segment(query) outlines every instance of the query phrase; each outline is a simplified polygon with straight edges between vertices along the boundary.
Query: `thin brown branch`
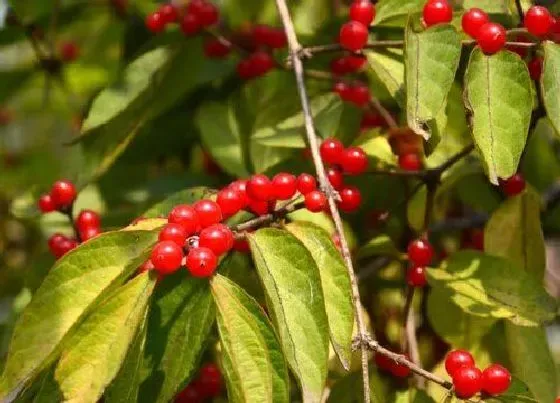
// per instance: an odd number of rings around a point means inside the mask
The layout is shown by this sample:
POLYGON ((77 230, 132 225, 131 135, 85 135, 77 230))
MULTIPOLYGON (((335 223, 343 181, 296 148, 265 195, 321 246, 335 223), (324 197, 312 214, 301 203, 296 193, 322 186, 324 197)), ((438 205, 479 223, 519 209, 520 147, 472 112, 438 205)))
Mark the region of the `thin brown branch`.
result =
POLYGON ((304 202, 298 202, 300 203, 290 204, 285 206, 271 213, 259 216, 255 218, 239 224, 231 228, 234 232, 241 233, 246 231, 250 231, 271 223, 279 219, 284 217, 288 214, 304 207, 304 202))
POLYGON ((384 120, 387 125, 390 129, 397 129, 398 125, 396 121, 388 110, 383 106, 379 100, 374 94, 370 94, 370 104, 381 116, 384 120))
MULTIPOLYGON (((422 367, 419 351, 418 343, 416 333, 416 324, 415 315, 412 302, 414 298, 414 287, 408 287, 412 289, 410 292, 411 296, 410 295, 411 302, 408 311, 405 312, 406 316, 405 327, 405 331, 407 342, 408 351, 412 361, 417 367, 422 367)), ((416 373, 415 380, 418 388, 423 389, 425 388, 425 379, 417 374, 416 373)))
POLYGON ((524 21, 524 16, 523 9, 521 4, 521 0, 515 0, 515 3, 517 11, 519 17, 520 23, 519 25, 522 26, 524 21))
POLYGON ((449 169, 458 162, 462 159, 470 154, 474 149, 474 144, 471 144, 467 146, 462 150, 453 156, 448 160, 436 168, 439 171, 443 173, 445 171, 449 169))
POLYGON ((310 147, 314 164, 322 190, 326 193, 331 213, 340 242, 343 256, 351 282, 352 290, 352 297, 354 305, 361 352, 363 389, 365 403, 370 403, 368 350, 365 340, 369 337, 366 331, 357 280, 353 267, 351 256, 345 235, 341 218, 336 203, 337 194, 332 187, 325 174, 325 168, 319 153, 319 145, 315 130, 304 79, 303 65, 300 55, 301 46, 298 41, 290 14, 285 0, 275 0, 288 41, 291 58, 305 121, 306 136, 310 147))

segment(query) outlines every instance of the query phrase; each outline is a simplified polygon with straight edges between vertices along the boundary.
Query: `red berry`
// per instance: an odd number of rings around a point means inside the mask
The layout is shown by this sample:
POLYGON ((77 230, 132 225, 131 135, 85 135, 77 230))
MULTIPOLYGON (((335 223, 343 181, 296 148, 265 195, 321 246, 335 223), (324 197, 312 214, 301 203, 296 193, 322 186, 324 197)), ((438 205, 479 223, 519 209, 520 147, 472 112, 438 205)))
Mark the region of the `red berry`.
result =
POLYGON ((233 249, 238 252, 243 253, 248 253, 250 250, 249 244, 246 239, 239 239, 234 241, 233 249))
POLYGON ((357 107, 362 107, 368 104, 371 98, 369 89, 366 85, 358 84, 351 87, 348 94, 349 98, 348 101, 354 103, 357 107))
POLYGON ((341 200, 340 199, 339 205, 340 209, 344 212, 352 212, 358 209, 361 203, 362 199, 359 189, 353 186, 347 186, 339 192, 341 200))
POLYGON ((410 260, 414 265, 421 266, 427 266, 431 263, 433 256, 433 249, 431 245, 427 240, 423 239, 417 239, 410 242, 408 246, 408 256, 410 260))
POLYGON ((63 43, 60 46, 60 53, 61 59, 65 62, 71 62, 75 60, 79 57, 79 48, 77 44, 72 41, 68 41, 63 43))
POLYGON ((73 203, 77 196, 77 192, 72 182, 65 180, 61 180, 54 183, 50 193, 52 200, 58 209, 63 209, 69 207, 73 203))
POLYGON ((161 13, 157 12, 150 14, 146 17, 145 24, 149 31, 153 33, 158 33, 162 32, 165 27, 165 22, 164 18, 161 13))
POLYGON ((190 13, 198 16, 202 11, 206 2, 206 0, 191 0, 188 4, 186 9, 186 13, 190 13))
POLYGON ((473 38, 477 37, 480 27, 489 21, 488 15, 482 10, 478 8, 472 8, 463 14, 462 21, 462 28, 465 33, 473 38))
POLYGON ((478 45, 485 54, 492 54, 496 53, 501 50, 504 46, 506 41, 506 32, 503 26, 497 23, 489 22, 480 27, 476 38, 478 45))
POLYGON ((192 205, 197 214, 201 228, 205 228, 211 225, 221 222, 223 218, 221 210, 219 206, 216 202, 209 200, 201 200, 192 205))
POLYGON ((169 214, 168 219, 169 223, 175 223, 181 225, 185 230, 188 236, 192 235, 199 230, 200 226, 200 220, 196 210, 192 207, 185 204, 175 206, 169 214))
POLYGON ((55 253, 55 257, 59 258, 63 256, 67 253, 74 249, 78 246, 78 242, 74 239, 65 238, 61 240, 60 240, 57 246, 57 253, 55 253))
POLYGON ((229 217, 239 212, 246 204, 243 195, 238 191, 230 187, 218 192, 217 196, 216 201, 220 208, 224 217, 229 217))
POLYGON ((363 173, 367 168, 368 164, 368 160, 366 155, 364 151, 359 147, 350 147, 344 151, 342 155, 341 165, 344 172, 351 175, 358 175, 363 173))
POLYGON ((350 7, 350 19, 361 23, 368 27, 371 24, 375 16, 375 8, 373 4, 368 0, 356 0, 350 7))
POLYGON ((50 194, 43 194, 39 199, 38 203, 38 207, 41 212, 44 213, 48 213, 53 211, 56 210, 56 205, 53 200, 50 194))
POLYGON ((357 51, 361 49, 366 45, 368 38, 368 28, 363 24, 359 22, 355 21, 351 21, 344 24, 341 28, 339 36, 339 41, 342 47, 351 51, 357 51))
POLYGON ((486 393, 490 395, 498 395, 506 392, 509 387, 511 383, 511 375, 509 371, 501 365, 497 364, 492 364, 482 372, 482 390, 486 393))
POLYGON ((257 174, 252 176, 247 183, 247 193, 250 199, 258 201, 268 201, 274 199, 274 191, 272 183, 269 178, 265 175, 261 174, 257 174))
POLYGON ((305 196, 304 202, 307 209, 312 212, 319 212, 324 211, 327 205, 327 199, 324 193, 320 191, 316 190, 308 193, 305 196))
POLYGON ((444 23, 448 23, 452 20, 453 14, 453 10, 449 3, 445 0, 429 0, 425 5, 423 9, 423 19, 427 27, 437 24, 444 23))
POLYGON ((154 269, 153 263, 149 259, 137 268, 137 274, 139 274, 154 269))
POLYGON ((283 29, 279 28, 272 28, 268 34, 265 45, 266 45, 272 49, 279 49, 283 48, 287 46, 287 38, 285 33, 283 29))
POLYGON ((548 9, 542 6, 532 6, 527 12, 524 17, 524 24, 528 31, 530 33, 537 36, 544 36, 548 34, 555 22, 548 9))
POLYGON ((151 260, 155 269, 161 274, 169 274, 174 272, 180 268, 183 257, 183 250, 177 243, 170 241, 164 241, 156 244, 153 250, 152 249, 151 260))
POLYGON ((340 58, 333 59, 330 63, 330 69, 333 75, 344 75, 350 72, 350 70, 345 57, 338 57, 340 58))
POLYGON ((344 178, 341 170, 337 167, 331 167, 326 170, 326 175, 330 183, 335 190, 340 190, 344 185, 344 178))
POLYGON ((195 248, 191 248, 187 256, 187 267, 190 273, 195 277, 208 277, 212 275, 215 270, 217 266, 217 258, 213 251, 208 248, 204 247, 199 247, 195 248))
POLYGON ((367 60, 365 56, 361 55, 356 55, 352 54, 344 57, 346 66, 347 66, 348 70, 349 73, 356 72, 362 69, 367 62, 367 60))
POLYGON ((347 102, 351 102, 352 89, 349 85, 344 82, 338 82, 334 84, 333 91, 339 95, 342 100, 347 102))
POLYGON ((219 223, 210 226, 202 230, 199 235, 199 246, 210 249, 215 255, 220 256, 229 251, 233 247, 234 241, 233 233, 226 225, 219 223))
MULTIPOLYGON (((411 375, 411 369, 404 365, 394 362, 393 361, 390 370, 390 372, 396 377, 401 378, 405 378, 411 375)), ((407 360, 408 359, 410 357, 406 356, 407 360)))
POLYGON ((48 243, 49 249, 54 256, 58 258, 62 256, 64 254, 63 251, 63 246, 64 242, 68 240, 68 238, 62 234, 58 233, 55 233, 49 238, 48 243))
POLYGON ((178 18, 178 13, 176 8, 171 3, 167 3, 162 5, 161 5, 158 11, 159 14, 161 14, 165 24, 176 22, 178 18))
POLYGON ((424 287, 427 283, 425 267, 421 266, 413 266, 408 269, 407 276, 407 282, 409 286, 414 287, 424 287))
POLYGON ((98 227, 87 227, 79 230, 81 242, 85 242, 95 237, 101 233, 100 228, 98 227))
POLYGON ((190 36, 198 33, 201 29, 201 23, 200 19, 197 14, 187 12, 181 20, 180 25, 182 31, 186 36, 190 36))
POLYGON ((245 180, 237 180, 229 185, 228 188, 229 188, 238 192, 242 197, 243 203, 243 207, 244 207, 248 204, 249 200, 249 198, 247 194, 247 181, 245 180))
POLYGON ((445 367, 448 374, 453 377, 455 372, 459 369, 463 367, 474 367, 475 363, 474 359, 470 353, 464 350, 453 350, 447 354, 445 361, 445 367))
POLYGON ((269 201, 262 201, 251 199, 248 204, 248 206, 249 210, 253 212, 256 215, 264 215, 268 213, 269 211, 270 206, 269 201))
POLYGON ((297 180, 295 176, 291 174, 285 173, 279 173, 273 177, 272 181, 274 196, 275 199, 280 200, 288 200, 293 197, 297 190, 297 180))
POLYGON ((362 117, 360 124, 360 128, 363 129, 367 129, 385 126, 386 122, 385 121, 381 115, 371 111, 365 111, 362 117))
POLYGON ((326 138, 322 143, 320 147, 320 154, 323 161, 328 164, 337 164, 341 163, 342 155, 344 151, 344 146, 340 140, 333 138, 326 138))
POLYGON ((304 195, 316 189, 317 187, 317 183, 315 177, 309 174, 303 173, 298 176, 297 181, 297 189, 300 193, 304 195))
POLYGON ((375 357, 375 362, 378 368, 385 371, 390 372, 394 364, 394 361, 388 357, 382 354, 376 352, 375 357))
POLYGON ((173 242, 182 248, 184 246, 188 236, 186 229, 181 225, 177 223, 167 223, 162 229, 159 234, 158 240, 161 242, 165 241, 169 241, 173 242))
POLYGON ((199 390, 199 386, 195 383, 192 384, 190 384, 177 395, 174 400, 174 403, 202 403, 205 399, 199 390))
POLYGON ((206 365, 201 368, 199 376, 197 382, 201 391, 206 398, 212 398, 218 396, 220 393, 222 384, 221 375, 219 368, 215 365, 210 363, 206 365))
POLYGON ((250 59, 243 59, 237 64, 236 69, 238 76, 242 79, 247 80, 252 78, 256 76, 253 70, 253 65, 250 59))
POLYGON ((398 162, 401 169, 408 171, 417 171, 422 169, 422 162, 419 156, 413 153, 405 154, 399 156, 398 162))
POLYGON ((540 80, 541 75, 542 73, 543 63, 543 59, 540 57, 535 57, 528 63, 528 67, 531 78, 536 81, 540 80))
POLYGON ((253 72, 255 76, 260 76, 265 74, 269 71, 275 67, 275 61, 269 53, 262 51, 256 51, 251 55, 249 59, 251 63, 251 67, 253 72))
POLYGON ((217 39, 209 38, 211 39, 206 40, 204 44, 204 53, 206 57, 211 58, 215 58, 217 59, 226 57, 230 53, 231 49, 231 43, 217 39))
POLYGON ((479 368, 465 366, 458 369, 453 376, 453 383, 456 396, 462 399, 469 399, 481 391, 482 381, 482 373, 479 368))
POLYGON ((216 6, 209 2, 205 2, 201 7, 198 13, 198 15, 200 22, 203 27, 207 27, 213 25, 217 23, 219 18, 219 12, 216 6))
POLYGON ((99 228, 101 224, 100 218, 99 214, 94 211, 90 210, 82 210, 79 214, 76 220, 76 224, 79 230, 84 230, 88 228, 99 228))
POLYGON ((521 193, 525 188, 526 184, 524 179, 522 175, 518 173, 509 178, 505 180, 500 180, 500 186, 502 190, 507 196, 512 197, 517 195, 521 193))

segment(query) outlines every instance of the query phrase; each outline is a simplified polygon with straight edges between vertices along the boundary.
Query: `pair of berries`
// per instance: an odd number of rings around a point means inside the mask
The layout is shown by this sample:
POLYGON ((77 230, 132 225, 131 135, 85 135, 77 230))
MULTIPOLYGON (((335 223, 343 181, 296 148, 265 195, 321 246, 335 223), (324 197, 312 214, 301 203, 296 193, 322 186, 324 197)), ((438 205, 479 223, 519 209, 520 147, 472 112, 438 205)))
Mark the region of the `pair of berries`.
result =
POLYGON ((178 22, 183 33, 188 36, 196 34, 204 28, 210 27, 218 22, 219 18, 219 11, 215 5, 205 0, 191 0, 184 10, 182 10, 170 3, 162 4, 156 12, 150 14, 146 17, 145 24, 148 30, 153 33, 159 33, 163 31, 167 25, 178 22))
POLYGON ((463 14, 462 21, 462 25, 463 31, 477 41, 478 45, 485 54, 494 54, 501 50, 504 46, 506 42, 506 30, 501 24, 490 22, 489 16, 482 10, 478 8, 472 8, 463 14))
POLYGON ((174 402, 177 403, 202 403, 206 399, 210 399, 219 396, 222 388, 222 378, 219 368, 214 364, 210 363, 202 367, 197 377, 184 389, 175 397, 174 402))
POLYGON ((455 394, 462 399, 469 399, 481 392, 491 396, 499 395, 507 391, 511 383, 511 374, 507 369, 498 364, 493 364, 482 371, 475 366, 475 361, 471 354, 463 350, 454 350, 447 355, 445 361, 445 367, 448 374, 452 377, 455 394))
MULTIPOLYGON (((84 242, 96 236, 100 233, 100 218, 98 214, 91 210, 82 210, 78 216, 75 223, 80 236, 80 240, 84 242)), ((70 251, 77 247, 79 243, 76 239, 68 237, 59 233, 55 233, 49 238, 48 243, 49 249, 56 259, 60 258, 70 251)))
POLYGON ((375 8, 370 0, 355 0, 350 7, 350 21, 344 24, 341 28, 339 34, 339 42, 342 47, 350 51, 355 52, 360 50, 367 44, 368 36, 368 26, 372 23, 375 16, 375 8))
POLYGON ((52 185, 50 193, 41 195, 38 202, 38 207, 42 213, 47 213, 55 211, 67 211, 72 205, 77 196, 77 192, 73 183, 67 180, 59 180, 52 185))
POLYGON ((361 83, 353 83, 351 84, 341 81, 334 83, 333 91, 338 94, 343 101, 351 103, 359 107, 364 107, 370 102, 371 96, 369 88, 365 84, 361 83))
POLYGON ((410 242, 407 249, 408 257, 411 265, 407 272, 407 283, 412 287, 423 287, 427 284, 426 273, 426 268, 432 261, 434 253, 433 248, 427 239, 417 239, 410 242))
MULTIPOLYGON (((388 357, 377 352, 375 356, 375 360, 376 364, 379 369, 390 373, 394 376, 398 378, 406 378, 411 375, 411 370, 407 366, 400 364, 392 359, 388 357)), ((405 355, 405 359, 409 360, 409 357, 405 355)))

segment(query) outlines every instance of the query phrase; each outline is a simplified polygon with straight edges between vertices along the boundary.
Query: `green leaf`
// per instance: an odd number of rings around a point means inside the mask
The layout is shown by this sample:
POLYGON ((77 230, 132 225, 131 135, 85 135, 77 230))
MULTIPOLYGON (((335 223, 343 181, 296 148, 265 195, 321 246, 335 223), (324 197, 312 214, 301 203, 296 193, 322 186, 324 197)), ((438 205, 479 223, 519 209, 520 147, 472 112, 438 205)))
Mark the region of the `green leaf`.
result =
POLYGON ((531 90, 532 83, 525 63, 514 53, 507 51, 503 51, 491 56, 484 55, 478 46, 471 55, 465 78, 466 100, 467 106, 472 112, 473 137, 486 165, 488 175, 492 183, 498 184, 498 178, 507 178, 515 174, 527 138, 533 102, 531 90))
POLYGON ((409 390, 397 392, 396 397, 393 403, 435 403, 435 400, 430 397, 425 391, 421 390, 411 389, 407 389, 409 390))
POLYGON ((8 394, 16 393, 54 358, 62 342, 74 329, 76 325, 95 304, 101 300, 143 262, 149 253, 149 249, 157 239, 157 233, 148 231, 123 231, 106 233, 89 241, 61 258, 51 270, 18 321, 15 329, 0 386, 0 396, 5 399, 8 394))
POLYGON ((366 154, 370 160, 370 165, 375 166, 381 163, 384 165, 391 165, 393 166, 397 164, 397 158, 393 152, 389 143, 387 137, 378 135, 378 134, 370 132, 360 136, 353 145, 360 147, 366 154))
POLYGON ((328 324, 319 271, 310 253, 300 241, 286 231, 265 227, 248 236, 253 257, 269 302, 268 306, 278 331, 285 356, 301 386, 304 402, 320 402, 327 375, 328 345, 329 341, 328 324))
POLYGON ((407 112, 407 120, 410 128, 428 140, 431 134, 426 124, 433 121, 441 110, 445 108, 446 101, 454 80, 455 74, 458 67, 462 48, 460 35, 452 25, 439 24, 419 33, 415 32, 411 20, 408 25, 406 32, 405 65, 407 112))
POLYGON ((374 256, 391 256, 396 258, 400 257, 401 253, 396 247, 392 239, 387 235, 382 234, 371 239, 360 248, 357 253, 357 258, 361 259, 374 256))
POLYGON ((217 309, 217 321, 223 353, 231 364, 232 371, 226 371, 225 376, 234 390, 239 392, 230 397, 231 402, 289 402, 289 379, 287 367, 281 349, 280 344, 270 322, 256 301, 241 288, 231 281, 218 274, 211 280, 211 289, 217 309))
POLYGON ((502 258, 488 255, 475 251, 460 251, 455 253, 437 269, 428 269, 428 276, 430 284, 442 291, 466 312, 481 316, 507 319, 518 325, 527 326, 537 326, 554 318, 557 308, 555 300, 547 293, 539 281, 529 274, 516 267, 514 263, 502 258))
POLYGON ((464 0, 463 5, 462 4, 464 10, 467 10, 471 8, 479 8, 484 10, 485 12, 495 14, 505 14, 509 11, 508 7, 509 1, 507 0, 464 0))
POLYGON ((543 102, 548 116, 557 134, 560 134, 560 46, 547 40, 543 45, 544 51, 544 61, 543 70, 540 83, 542 91, 543 102))
POLYGON ((367 52, 367 57, 370 68, 368 72, 374 79, 382 83, 386 88, 389 93, 401 107, 405 107, 405 73, 403 50, 382 50, 384 51, 367 52))
POLYGON ((117 375, 112 383, 107 389, 104 396, 107 403, 134 403, 137 401, 141 377, 141 372, 142 362, 146 340, 147 322, 147 314, 146 314, 133 340, 121 367, 117 375))
POLYGON ((318 268, 323 291, 329 327, 331 342, 344 368, 348 370, 350 366, 352 353, 351 349, 354 320, 354 309, 351 297, 352 293, 350 280, 346 267, 339 251, 333 243, 329 234, 325 230, 314 224, 307 222, 294 222, 287 225, 286 229, 302 242, 312 256, 318 268))
POLYGON ((215 318, 215 310, 210 291, 208 280, 190 277, 183 269, 165 278, 159 283, 151 303, 143 363, 143 382, 140 387, 139 402, 169 402, 193 374, 196 369, 215 318))
MULTIPOLYGON (((63 401, 62 393, 58 384, 54 377, 54 368, 50 368, 39 380, 39 389, 33 398, 32 403, 51 403, 57 401, 63 401)), ((21 400, 25 401, 25 397, 21 400)))
POLYGON ((543 279, 546 263, 544 237, 541 226, 540 217, 540 198, 533 190, 529 189, 516 196, 508 198, 492 215, 486 226, 484 236, 484 250, 491 254, 509 259, 519 267, 533 273, 537 279, 543 279))
POLYGON ((405 19, 409 14, 414 13, 421 12, 426 1, 420 0, 380 0, 376 5, 376 16, 374 21, 374 25, 383 25, 382 23, 390 22, 395 19, 405 19))
POLYGON ((199 200, 206 198, 210 198, 214 193, 211 189, 204 187, 194 187, 192 188, 186 189, 179 192, 175 193, 163 201, 153 206, 141 216, 145 218, 151 218, 166 217, 175 206, 179 204, 191 204, 199 200))
POLYGON ((58 382, 65 400, 96 403, 108 384, 112 381, 117 374, 133 339, 146 313, 147 305, 155 284, 157 275, 151 276, 149 271, 139 275, 119 289, 96 309, 80 326, 70 341, 68 348, 63 350, 55 372, 55 378, 58 382))
POLYGON ((532 185, 537 191, 542 192, 552 185, 560 175, 560 162, 557 158, 554 148, 550 145, 556 133, 547 117, 539 119, 532 133, 529 137, 526 147, 524 151, 524 156, 521 162, 521 172, 526 181, 532 185))
MULTIPOLYGON (((527 386, 520 380, 513 377, 511 385, 505 393, 499 396, 484 399, 480 402, 491 403, 527 403, 544 402, 543 400, 537 399, 532 394, 527 386)), ((554 399, 549 401, 554 401, 554 399)))

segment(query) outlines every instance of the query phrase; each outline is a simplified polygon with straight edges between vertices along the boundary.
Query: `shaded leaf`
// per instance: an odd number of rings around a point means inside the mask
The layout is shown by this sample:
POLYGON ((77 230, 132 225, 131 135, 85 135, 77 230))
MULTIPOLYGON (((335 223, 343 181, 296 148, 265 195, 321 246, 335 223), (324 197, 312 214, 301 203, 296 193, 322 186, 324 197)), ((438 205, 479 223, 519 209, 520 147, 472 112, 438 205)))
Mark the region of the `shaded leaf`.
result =
POLYGON ((65 401, 88 402, 96 403, 107 386, 116 376, 127 353, 129 347, 146 313, 148 301, 156 281, 156 276, 151 276, 149 272, 144 272, 120 288, 97 308, 80 326, 70 341, 68 347, 63 350, 55 372, 55 378, 59 384, 65 401))
POLYGON ((458 66, 462 48, 460 36, 453 26, 444 24, 438 24, 420 33, 415 32, 410 21, 406 31, 405 65, 407 112, 407 120, 410 128, 428 140, 431 134, 427 125, 433 121, 441 110, 445 108, 446 100, 451 89, 458 66))
POLYGON ((514 263, 502 258, 488 255, 474 251, 461 251, 455 253, 437 269, 428 269, 428 277, 430 284, 442 291, 466 312, 481 316, 507 319, 518 325, 527 326, 537 326, 554 318, 557 309, 555 300, 547 293, 541 284, 532 275, 514 267, 514 263))
POLYGON ((374 21, 374 25, 382 25, 382 23, 387 23, 392 20, 400 18, 402 19, 406 18, 409 14, 414 13, 421 12, 426 1, 420 0, 380 0, 376 5, 376 16, 374 21))
POLYGON ((311 255, 300 241, 286 231, 265 227, 248 236, 253 257, 267 296, 269 309, 278 331, 285 356, 301 386, 304 402, 319 402, 326 382, 328 353, 328 324, 318 268, 311 255))
POLYGON ((396 247, 392 239, 387 235, 380 235, 373 238, 366 243, 362 246, 360 248, 357 253, 357 258, 361 259, 373 256, 387 256, 400 257, 401 253, 396 247))
MULTIPOLYGON (((211 189, 204 187, 193 187, 173 194, 163 201, 155 205, 143 214, 142 217, 147 218, 151 218, 166 217, 175 206, 179 204, 191 204, 199 200, 211 197, 214 193, 211 189)), ((139 224, 144 223, 141 220, 139 224)))
POLYGON ((482 154, 490 181, 498 185, 498 178, 507 178, 515 174, 527 138, 533 102, 531 91, 531 80, 525 63, 514 53, 507 51, 503 51, 491 56, 484 55, 478 47, 471 54, 465 78, 466 102, 472 113, 473 136, 477 147, 482 154))
POLYGON ((547 41, 543 44, 544 52, 544 61, 542 74, 540 83, 542 91, 543 102, 549 119, 555 129, 557 134, 560 134, 560 45, 547 41))
POLYGON ((233 402, 289 402, 289 378, 287 368, 278 339, 267 317, 258 303, 241 288, 226 278, 220 275, 215 275, 211 282, 211 288, 217 310, 217 321, 221 344, 223 348, 222 352, 231 364, 225 374, 228 382, 236 392, 229 399, 233 402))

